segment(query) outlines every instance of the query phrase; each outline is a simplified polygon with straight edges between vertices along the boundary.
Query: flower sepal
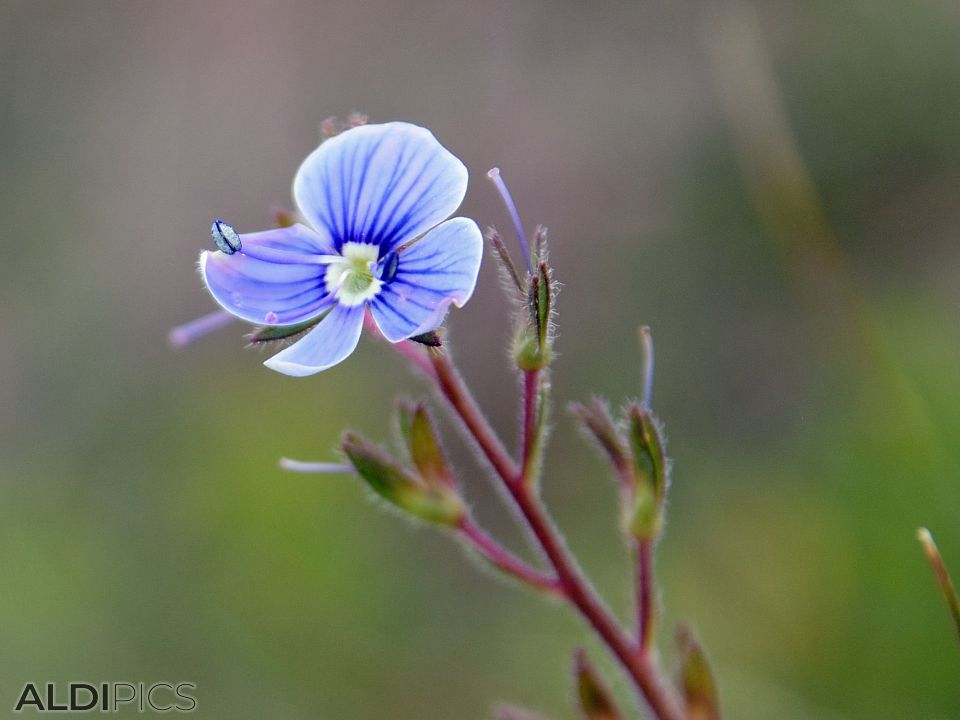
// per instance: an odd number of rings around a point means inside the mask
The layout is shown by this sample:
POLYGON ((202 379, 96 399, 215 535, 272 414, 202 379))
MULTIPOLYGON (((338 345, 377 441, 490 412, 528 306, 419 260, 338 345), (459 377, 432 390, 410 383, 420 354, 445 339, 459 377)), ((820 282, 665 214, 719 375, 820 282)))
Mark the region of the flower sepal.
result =
POLYGON ((466 510, 463 500, 452 486, 429 484, 368 441, 355 433, 349 432, 344 435, 341 447, 351 464, 372 490, 389 502, 415 517, 426 522, 448 527, 456 527, 465 516, 466 510))
POLYGON ((719 720, 720 714, 716 681, 708 659, 701 645, 688 626, 682 625, 678 629, 676 638, 679 663, 679 684, 687 712, 687 716, 693 720, 719 720))
POLYGON ((584 649, 577 649, 574 658, 574 673, 576 685, 576 692, 581 711, 585 720, 622 720, 623 716, 616 704, 609 690, 604 686, 598 674, 589 661, 584 649))

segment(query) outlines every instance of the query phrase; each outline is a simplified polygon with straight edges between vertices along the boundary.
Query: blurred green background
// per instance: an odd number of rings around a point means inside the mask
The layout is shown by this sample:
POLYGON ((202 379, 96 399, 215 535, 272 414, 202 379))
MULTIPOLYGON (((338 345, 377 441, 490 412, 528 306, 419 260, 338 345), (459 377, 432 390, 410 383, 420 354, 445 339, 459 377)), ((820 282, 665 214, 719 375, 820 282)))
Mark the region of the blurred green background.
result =
MULTIPOLYGON (((386 440, 393 395, 426 393, 389 352, 367 339, 348 363, 310 379, 290 379, 263 369, 261 353, 243 350, 239 324, 177 354, 165 344, 168 328, 212 309, 194 267, 214 216, 249 231, 270 226, 272 206, 288 204, 292 172, 316 143, 321 119, 354 111, 424 124, 468 164, 473 178, 462 213, 508 230, 507 218, 483 172, 499 164, 527 222, 550 225, 560 295, 555 427, 544 492, 582 561, 618 612, 630 611, 625 553, 616 533, 616 490, 562 408, 595 392, 619 401, 640 391, 635 326, 650 323, 657 346, 656 408, 668 427, 675 467, 668 533, 658 560, 666 615, 660 641, 668 665, 672 624, 692 621, 717 666, 727 718, 960 718, 960 653, 913 531, 928 524, 957 575, 960 571, 960 7, 950 0, 642 2, 299 0, 268 3, 4 0, 0 5, 0 172, 2 343, 0 358, 0 709, 12 708, 25 681, 194 681, 202 718, 486 719, 498 698, 571 719, 570 652, 579 643, 602 655, 573 616, 488 575, 445 537, 381 511, 355 480, 283 474, 276 458, 330 459, 346 426, 386 440)), ((510 331, 492 262, 485 262, 475 300, 449 318, 451 341, 465 373, 504 435, 516 427, 515 385, 505 356, 510 331)), ((518 535, 470 451, 443 428, 483 522, 519 547, 518 535)), ((605 674, 627 701, 626 684, 608 662, 605 674)))

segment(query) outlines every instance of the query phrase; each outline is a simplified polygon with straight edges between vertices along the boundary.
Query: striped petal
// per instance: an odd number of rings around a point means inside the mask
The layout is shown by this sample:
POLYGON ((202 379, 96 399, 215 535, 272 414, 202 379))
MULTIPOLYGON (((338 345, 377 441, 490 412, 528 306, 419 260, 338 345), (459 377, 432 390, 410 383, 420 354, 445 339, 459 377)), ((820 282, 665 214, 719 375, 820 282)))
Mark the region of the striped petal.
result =
POLYGON ((335 252, 330 241, 303 225, 295 225, 290 227, 240 235, 241 251, 229 255, 219 252, 202 252, 200 256, 200 270, 207 287, 217 302, 230 313, 249 322, 274 325, 295 324, 316 316, 332 303, 325 286, 326 267, 315 260, 322 255, 335 252))
POLYGON ((294 180, 294 196, 300 211, 314 227, 328 231, 339 249, 347 241, 379 244, 381 257, 404 242, 418 236, 448 217, 458 208, 466 192, 468 172, 463 163, 443 147, 429 130, 407 123, 391 123, 356 127, 326 141, 303 162, 294 180))
POLYGON ((469 300, 475 286, 482 257, 483 243, 481 232, 474 221, 464 218, 454 218, 439 225, 401 253, 395 276, 370 303, 372 313, 379 329, 388 340, 395 342, 432 330, 440 325, 451 303, 461 306, 469 300))
POLYGON ((296 343, 269 359, 263 364, 274 370, 290 376, 306 376, 314 374, 339 363, 352 353, 358 343, 363 322, 364 305, 349 307, 337 304, 319 324, 296 343))

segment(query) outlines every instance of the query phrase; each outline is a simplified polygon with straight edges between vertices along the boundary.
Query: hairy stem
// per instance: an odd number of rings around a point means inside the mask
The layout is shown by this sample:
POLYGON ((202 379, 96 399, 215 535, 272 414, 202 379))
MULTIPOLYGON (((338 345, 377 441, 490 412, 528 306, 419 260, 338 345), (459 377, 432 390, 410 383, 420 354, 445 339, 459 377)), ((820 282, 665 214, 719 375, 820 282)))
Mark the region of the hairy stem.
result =
POLYGON ((512 459, 480 410, 467 387, 447 355, 441 351, 431 351, 429 355, 439 389, 499 476, 521 513, 526 524, 555 571, 564 597, 575 607, 625 669, 658 720, 685 720, 685 714, 664 680, 651 654, 636 652, 629 637, 615 620, 577 566, 531 485, 524 482, 522 471, 512 459))
POLYGON ((537 455, 539 450, 541 422, 539 423, 541 370, 531 370, 523 372, 523 409, 521 475, 515 482, 525 485, 534 482, 536 478, 537 455))
POLYGON ((654 629, 656 608, 655 607, 653 567, 653 540, 635 540, 635 550, 637 619, 638 653, 645 656, 650 655, 653 649, 654 629))
POLYGON ((547 576, 518 558, 505 548, 475 523, 472 518, 466 517, 461 521, 458 530, 469 545, 494 565, 507 574, 536 589, 554 595, 563 595, 559 581, 555 578, 547 576))

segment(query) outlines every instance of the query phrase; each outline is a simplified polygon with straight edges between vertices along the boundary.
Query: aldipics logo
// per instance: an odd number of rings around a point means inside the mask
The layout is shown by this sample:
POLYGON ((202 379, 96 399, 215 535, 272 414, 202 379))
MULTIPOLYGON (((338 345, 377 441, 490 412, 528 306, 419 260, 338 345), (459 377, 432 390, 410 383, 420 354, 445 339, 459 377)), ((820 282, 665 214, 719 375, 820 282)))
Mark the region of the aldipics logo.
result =
POLYGON ((124 709, 134 710, 140 713, 194 712, 198 704, 194 695, 196 684, 188 682, 173 683, 165 682, 146 683, 114 682, 104 682, 97 684, 82 682, 70 682, 58 688, 56 683, 41 684, 29 682, 22 688, 13 711, 19 713, 31 710, 38 712, 118 712, 124 709))

